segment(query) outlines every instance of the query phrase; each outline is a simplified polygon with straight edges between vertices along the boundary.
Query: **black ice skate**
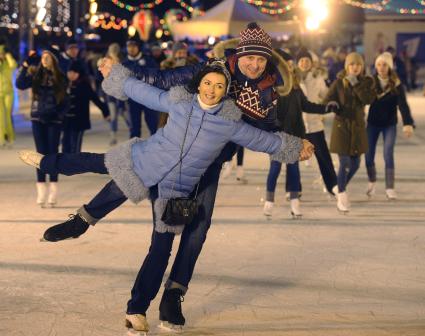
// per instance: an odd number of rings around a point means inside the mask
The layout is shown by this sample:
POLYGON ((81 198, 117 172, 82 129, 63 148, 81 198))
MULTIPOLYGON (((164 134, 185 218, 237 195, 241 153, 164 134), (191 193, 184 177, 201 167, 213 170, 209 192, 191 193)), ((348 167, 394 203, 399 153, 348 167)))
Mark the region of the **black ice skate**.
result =
POLYGON ((46 230, 44 233, 42 241, 46 241, 55 242, 67 239, 73 238, 77 238, 81 235, 86 232, 89 227, 89 225, 86 220, 83 219, 80 214, 77 213, 76 215, 70 215, 68 220, 63 223, 55 225, 46 230))
POLYGON ((184 302, 183 293, 181 289, 175 288, 173 289, 169 289, 164 291, 160 304, 159 308, 160 314, 159 318, 161 322, 159 327, 168 331, 181 331, 183 326, 185 323, 185 319, 182 313, 181 302, 184 302))

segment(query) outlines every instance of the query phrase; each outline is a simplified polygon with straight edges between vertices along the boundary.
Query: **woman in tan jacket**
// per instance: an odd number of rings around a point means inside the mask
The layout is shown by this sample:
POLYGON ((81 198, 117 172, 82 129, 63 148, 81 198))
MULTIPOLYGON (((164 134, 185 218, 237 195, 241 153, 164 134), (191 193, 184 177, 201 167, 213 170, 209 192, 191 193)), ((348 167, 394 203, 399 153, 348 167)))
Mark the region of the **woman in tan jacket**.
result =
POLYGON ((339 104, 340 110, 334 119, 330 144, 330 152, 338 154, 340 164, 337 179, 338 183, 337 206, 338 210, 342 212, 349 212, 349 203, 346 191, 346 187, 359 168, 360 162, 360 155, 366 152, 368 148, 367 136, 366 131, 364 107, 373 101, 376 97, 374 82, 372 78, 364 75, 364 62, 361 55, 353 52, 347 55, 345 62, 345 69, 339 73, 337 78, 332 84, 327 95, 326 102, 335 101, 339 104))

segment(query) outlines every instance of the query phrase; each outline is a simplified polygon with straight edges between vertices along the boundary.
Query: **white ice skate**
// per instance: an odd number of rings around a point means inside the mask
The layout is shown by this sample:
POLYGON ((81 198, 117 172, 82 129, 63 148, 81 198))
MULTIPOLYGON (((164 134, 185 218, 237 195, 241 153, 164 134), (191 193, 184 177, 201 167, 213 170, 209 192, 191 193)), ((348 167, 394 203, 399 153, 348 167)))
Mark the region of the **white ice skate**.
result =
POLYGON ((298 198, 294 199, 292 199, 290 200, 291 214, 293 219, 300 219, 302 218, 302 214, 300 208, 300 202, 298 198))
POLYGON ((222 169, 221 175, 223 179, 225 179, 229 177, 231 175, 233 167, 232 166, 232 161, 228 161, 223 164, 222 169))
POLYGON ((337 208, 339 212, 343 214, 347 214, 349 211, 349 204, 348 197, 346 192, 342 192, 337 194, 337 208))
POLYGON ((142 314, 126 314, 125 323, 125 325, 128 329, 127 335, 132 336, 147 336, 147 332, 149 331, 149 325, 146 319, 146 318, 147 317, 142 314))
POLYGON ((267 201, 264 203, 263 214, 267 217, 271 217, 272 215, 273 210, 274 202, 267 201))
POLYGON ((393 189, 386 189, 386 196, 388 200, 396 200, 397 198, 397 194, 395 190, 393 189))
POLYGON ((368 182, 368 186, 367 189, 366 194, 370 200, 370 197, 371 199, 374 194, 375 196, 376 188, 376 183, 374 182, 368 182))
POLYGON ((38 168, 40 168, 40 162, 44 155, 41 154, 37 152, 30 150, 23 150, 18 153, 21 160, 25 163, 31 166, 38 168))
POLYGON ((166 321, 161 321, 158 327, 161 331, 170 333, 182 333, 183 331, 183 326, 181 325, 176 325, 166 321))

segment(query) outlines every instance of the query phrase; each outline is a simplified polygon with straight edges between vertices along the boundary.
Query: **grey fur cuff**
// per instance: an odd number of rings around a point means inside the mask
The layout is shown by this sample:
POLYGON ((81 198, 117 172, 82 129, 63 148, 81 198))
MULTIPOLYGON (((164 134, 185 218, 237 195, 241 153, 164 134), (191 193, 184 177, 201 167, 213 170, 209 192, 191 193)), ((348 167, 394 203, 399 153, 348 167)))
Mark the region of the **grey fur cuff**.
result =
POLYGON ((237 107, 233 100, 229 99, 225 99, 223 103, 223 107, 222 107, 221 111, 219 111, 218 115, 227 120, 233 121, 237 121, 241 119, 242 114, 241 110, 237 107))
POLYGON ((276 134, 282 139, 282 143, 279 151, 271 156, 271 160, 282 162, 287 164, 289 163, 293 163, 299 160, 300 153, 303 147, 302 140, 301 138, 294 136, 288 134, 283 132, 278 132, 274 134, 276 134))
POLYGON ((105 154, 105 165, 109 174, 117 185, 129 200, 136 204, 149 197, 149 190, 143 183, 134 171, 132 157, 132 147, 135 143, 143 140, 139 138, 134 138, 120 145, 114 147, 105 154))
POLYGON ((155 224, 154 222, 155 230, 156 232, 163 233, 170 232, 168 233, 173 233, 177 235, 180 235, 183 231, 184 227, 183 225, 177 226, 170 226, 164 223, 161 219, 162 215, 165 210, 166 205, 168 200, 159 198, 154 201, 154 202, 155 224))
POLYGON ((127 79, 131 76, 131 71, 126 68, 120 64, 113 65, 109 76, 105 78, 102 82, 102 88, 106 94, 120 100, 127 100, 128 98, 124 92, 124 84, 127 79))

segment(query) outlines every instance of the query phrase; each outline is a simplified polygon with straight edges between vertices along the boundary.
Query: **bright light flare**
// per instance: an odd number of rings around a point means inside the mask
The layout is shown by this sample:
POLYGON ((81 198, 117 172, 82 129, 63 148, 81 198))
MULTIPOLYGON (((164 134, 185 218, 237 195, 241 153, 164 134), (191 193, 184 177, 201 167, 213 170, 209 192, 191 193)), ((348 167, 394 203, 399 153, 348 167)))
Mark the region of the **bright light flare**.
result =
POLYGON ((304 0, 303 5, 306 12, 307 12, 306 27, 309 30, 315 30, 319 29, 321 22, 325 20, 329 15, 329 0, 304 0))

